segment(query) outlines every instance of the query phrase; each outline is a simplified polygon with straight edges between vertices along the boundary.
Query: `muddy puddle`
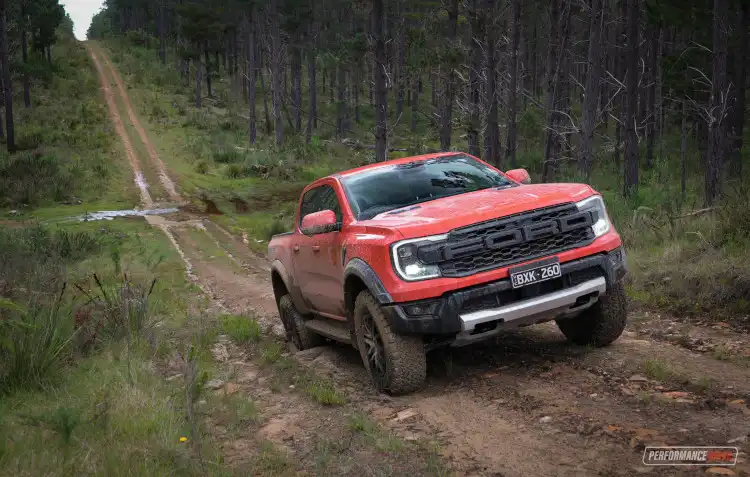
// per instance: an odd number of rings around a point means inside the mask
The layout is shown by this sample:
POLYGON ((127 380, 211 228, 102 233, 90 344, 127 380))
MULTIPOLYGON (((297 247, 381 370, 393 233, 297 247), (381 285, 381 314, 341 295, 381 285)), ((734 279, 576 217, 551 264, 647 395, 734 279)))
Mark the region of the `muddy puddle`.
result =
POLYGON ((163 215, 178 212, 179 208, 162 208, 158 209, 150 209, 140 210, 134 209, 110 211, 102 211, 87 213, 80 216, 72 217, 71 220, 75 220, 83 222, 89 221, 112 220, 119 217, 135 217, 151 215, 163 215))

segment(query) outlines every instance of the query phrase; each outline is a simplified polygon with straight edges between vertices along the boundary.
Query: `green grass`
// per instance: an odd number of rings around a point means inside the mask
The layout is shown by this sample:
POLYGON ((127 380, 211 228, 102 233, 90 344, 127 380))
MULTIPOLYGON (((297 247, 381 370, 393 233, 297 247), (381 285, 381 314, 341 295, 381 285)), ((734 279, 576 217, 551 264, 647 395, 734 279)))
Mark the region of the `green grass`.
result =
POLYGON ((275 341, 270 341, 264 345, 261 351, 261 361, 265 364, 269 365, 274 364, 280 361, 284 352, 284 347, 279 343, 275 341))
POLYGON ((133 359, 129 370, 123 356, 105 354, 91 358, 71 372, 51 396, 44 392, 19 394, 3 403, 1 416, 8 438, 3 440, 5 448, 0 459, 4 475, 28 476, 47 475, 151 475, 186 471, 192 466, 185 446, 179 442, 179 437, 186 434, 183 419, 175 409, 170 409, 170 402, 179 395, 179 389, 170 389, 150 369, 148 361, 138 358, 133 359))
POLYGON ((360 413, 355 413, 349 417, 348 425, 352 432, 362 435, 376 450, 383 452, 400 452, 404 450, 406 446, 405 442, 391 433, 384 430, 374 421, 364 414, 360 413))
POLYGON ((262 330, 257 320, 245 316, 225 315, 220 318, 222 331, 228 335, 239 344, 256 343, 260 341, 262 337, 262 330))
MULTIPOLYGON (((26 370, 11 366, 14 380, 5 380, 0 393, 0 474, 17 476, 66 475, 138 476, 143 475, 193 475, 197 469, 191 445, 197 438, 203 447, 206 462, 217 459, 210 440, 191 435, 184 411, 184 391, 182 379, 167 381, 156 372, 155 364, 171 360, 172 350, 181 348, 196 323, 189 315, 191 304, 198 304, 194 288, 185 281, 183 264, 163 233, 140 220, 120 220, 110 223, 74 223, 59 229, 34 228, 14 230, 0 229, 0 237, 14 237, 12 251, 7 242, 0 256, 4 269, 13 273, 14 284, 37 284, 41 272, 44 279, 68 284, 71 296, 64 309, 46 300, 30 301, 18 288, 11 291, 12 300, 28 312, 17 316, 24 327, 3 334, 3 344, 27 342, 28 346, 13 345, 14 359, 28 363, 26 370), (42 332, 72 337, 53 360, 44 358, 49 367, 31 366, 41 351, 56 349, 59 341, 37 336, 42 332), (139 292, 122 287, 124 275, 131 287, 141 286, 152 292, 143 302, 146 308, 138 308, 139 292), (33 304, 43 311, 44 328, 28 319, 33 304), (119 301, 124 293, 132 297, 128 309, 119 301), (179 442, 182 436, 189 437, 189 444, 179 442), (131 314, 139 309, 143 320, 131 314)), ((237 419, 253 418, 252 407, 236 406, 237 419)), ((11 376, 3 365, 4 377, 11 376)))
POLYGON ((315 401, 321 404, 329 406, 339 406, 346 403, 346 398, 336 388, 333 383, 324 379, 320 378, 314 380, 307 385, 306 390, 307 394, 315 401))
POLYGON ((288 457, 274 446, 273 443, 267 441, 262 443, 259 451, 254 457, 251 462, 249 471, 252 472, 246 475, 260 475, 272 477, 294 475, 293 467, 288 457))
POLYGON ((675 373, 669 365, 663 362, 656 360, 645 360, 641 366, 643 373, 648 377, 657 381, 665 382, 675 378, 675 373))

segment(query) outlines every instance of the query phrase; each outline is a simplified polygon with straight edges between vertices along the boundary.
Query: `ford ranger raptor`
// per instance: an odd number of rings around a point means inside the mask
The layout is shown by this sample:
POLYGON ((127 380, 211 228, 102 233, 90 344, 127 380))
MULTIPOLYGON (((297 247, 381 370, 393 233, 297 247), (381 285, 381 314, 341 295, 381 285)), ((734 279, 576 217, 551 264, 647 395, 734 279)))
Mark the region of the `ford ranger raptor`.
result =
POLYGON ((273 290, 287 338, 299 350, 319 346, 326 338, 353 345, 359 352, 375 387, 383 393, 406 394, 421 388, 426 376, 426 352, 442 346, 462 346, 499 335, 502 331, 554 320, 563 334, 574 344, 602 347, 614 342, 624 330, 627 313, 623 279, 627 270, 622 241, 609 219, 602 196, 588 185, 565 183, 531 185, 529 175, 523 168, 504 173, 470 154, 450 152, 403 158, 351 169, 315 181, 302 190, 293 231, 273 236, 268 246, 273 290))

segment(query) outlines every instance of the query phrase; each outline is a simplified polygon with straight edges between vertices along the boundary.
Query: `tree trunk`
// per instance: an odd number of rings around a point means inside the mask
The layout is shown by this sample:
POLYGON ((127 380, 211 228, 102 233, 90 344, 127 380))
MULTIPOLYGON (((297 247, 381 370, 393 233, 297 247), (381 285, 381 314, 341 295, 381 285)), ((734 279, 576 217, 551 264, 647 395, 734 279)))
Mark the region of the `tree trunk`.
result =
POLYGON ((486 98, 485 102, 488 109, 485 134, 485 145, 484 159, 491 164, 501 168, 501 159, 499 129, 498 108, 497 77, 496 73, 497 65, 496 40, 496 33, 497 29, 495 25, 496 8, 494 0, 486 0, 485 14, 487 15, 486 26, 486 53, 487 57, 486 74, 486 86, 485 90, 486 98))
POLYGON ((292 81, 292 98, 294 111, 295 131, 301 131, 302 117, 301 119, 302 96, 302 65, 301 48, 298 44, 292 47, 291 67, 292 81))
POLYGON ((412 82, 412 89, 413 87, 411 98, 411 132, 416 132, 417 128, 418 107, 419 93, 419 81, 415 78, 412 82))
POLYGON ((234 28, 232 39, 232 59, 231 74, 236 77, 238 70, 238 61, 239 55, 238 53, 239 49, 238 34, 238 30, 234 28))
MULTIPOLYGON (((270 117, 270 113, 268 101, 268 94, 264 78, 264 71, 262 58, 259 54, 258 59, 258 75, 260 80, 261 88, 263 93, 264 113, 265 125, 264 130, 266 134, 270 134, 272 130, 272 126, 270 117)), ((263 51, 259 48, 256 52, 263 51)))
POLYGON ((735 81, 736 87, 736 97, 732 113, 734 117, 733 123, 732 146, 730 164, 731 177, 741 179, 743 171, 742 168, 742 154, 745 113, 745 93, 747 69, 746 62, 748 58, 748 30, 750 27, 750 1, 743 1, 742 4, 738 22, 739 40, 739 51, 737 55, 736 77, 735 81))
POLYGON ((437 108, 437 76, 434 72, 430 74, 431 84, 431 101, 433 106, 437 108))
MULTIPOLYGON (((397 48, 396 57, 397 55, 397 72, 396 117, 399 117, 403 113, 405 97, 405 89, 406 73, 405 75, 406 39, 407 33, 406 20, 402 17, 400 21, 400 26, 398 31, 397 48)), ((399 2, 399 6, 401 6, 403 2, 399 2)))
POLYGON ((207 43, 204 50, 205 66, 206 84, 208 97, 211 98, 212 96, 212 88, 211 73, 210 56, 207 43))
POLYGON ((255 144, 257 138, 256 113, 256 90, 258 67, 257 62, 256 27, 255 23, 256 19, 254 3, 250 11, 247 23, 248 28, 247 37, 247 68, 248 72, 247 91, 249 106, 249 140, 250 144, 255 144))
MULTIPOLYGON (((444 85, 445 89, 445 93, 443 99, 444 103, 442 108, 440 134, 440 147, 442 151, 448 151, 451 146, 453 102, 455 101, 456 83, 454 70, 457 66, 452 58, 446 65, 446 72, 444 85)), ((448 13, 448 39, 447 37, 448 48, 456 49, 457 34, 458 10, 458 0, 450 0, 450 5, 448 13)), ((450 54, 451 58, 455 55, 450 54)))
MULTIPOLYGON (((518 59, 520 40, 521 16, 521 0, 513 0, 513 21, 510 74, 510 87, 508 99, 509 107, 509 121, 507 137, 506 158, 506 164, 509 159, 512 168, 516 167, 517 115, 518 76, 519 72, 518 59)), ((599 0, 593 0, 594 3, 599 0)))
POLYGON ((625 118, 625 162, 624 185, 624 196, 629 197, 636 193, 638 188, 639 159, 638 148, 638 140, 636 128, 638 100, 638 46, 639 16, 640 2, 636 0, 628 0, 627 53, 628 51, 627 66, 627 106, 625 118))
POLYGON ((360 74, 359 72, 361 68, 360 65, 355 65, 355 72, 353 73, 354 77, 352 83, 352 92, 353 104, 355 115, 355 120, 358 125, 361 122, 360 105, 359 101, 360 97, 360 84, 361 86, 360 74))
POLYGON ((370 106, 374 108, 375 103, 374 102, 374 70, 371 69, 373 68, 368 68, 369 78, 367 82, 368 86, 368 94, 369 102, 370 106))
POLYGON ((338 75, 337 84, 337 123, 336 130, 337 138, 341 139, 345 136, 346 126, 347 105, 346 103, 346 70, 342 62, 340 62, 337 68, 338 75))
MULTIPOLYGON (((313 128, 317 127, 317 102, 316 63, 316 44, 308 44, 307 58, 308 64, 308 113, 305 138, 307 145, 311 142, 313 128)), ((311 43, 316 38, 317 30, 317 19, 315 9, 316 0, 311 0, 310 7, 309 37, 311 43)))
POLYGON ((317 102, 316 93, 316 57, 315 50, 311 49, 308 53, 308 80, 309 84, 308 115, 306 133, 306 143, 310 143, 315 120, 316 120, 316 100, 317 102))
POLYGON ((651 80, 648 89, 648 119, 646 135, 647 140, 646 151, 646 168, 651 169, 653 165, 654 146, 655 138, 655 128, 658 118, 656 107, 656 96, 657 70, 659 61, 658 54, 660 26, 650 27, 650 62, 651 80))
POLYGON ((21 25, 22 60, 24 65, 23 82, 23 88, 24 104, 26 108, 31 108, 30 91, 30 81, 28 69, 28 53, 27 40, 28 16, 25 10, 25 4, 22 4, 21 15, 22 16, 21 25))
POLYGON ((559 135, 556 129, 557 120, 560 115, 556 110, 560 106, 559 101, 562 80, 563 60, 566 51, 568 39, 571 7, 569 2, 564 2, 563 12, 560 21, 559 33, 557 43, 549 47, 558 51, 557 57, 552 59, 552 65, 548 65, 552 70, 549 76, 551 82, 548 86, 546 108, 548 129, 547 127, 542 182, 549 182, 551 175, 551 171, 555 170, 559 152, 559 135))
POLYGON ((597 117, 597 104, 599 100, 599 86, 601 82, 600 41, 603 20, 601 0, 592 0, 590 12, 590 29, 588 51, 588 72, 586 80, 583 108, 582 135, 582 145, 579 166, 586 179, 586 183, 590 182, 590 177, 593 164, 593 139, 597 117))
MULTIPOLYGON (((616 169, 619 174, 621 162, 621 158, 620 154, 624 143, 623 132, 625 124, 627 120, 625 116, 627 97, 627 91, 621 91, 615 100, 616 112, 619 120, 616 123, 614 159, 616 169)), ((619 0, 619 4, 621 9, 620 14, 618 45, 627 45, 628 20, 628 4, 629 0, 619 0)), ((616 76, 618 80, 625 84, 627 83, 626 74, 629 55, 627 48, 619 48, 616 76)))
POLYGON ((375 134, 376 148, 376 161, 386 161, 387 151, 387 101, 386 78, 385 72, 386 62, 385 40, 383 30, 383 24, 385 23, 384 6, 384 0, 373 0, 372 15, 372 32, 374 43, 374 78, 376 110, 376 130, 375 134))
POLYGON ((663 151, 664 137, 664 98, 663 65, 664 46, 665 26, 662 24, 659 30, 657 54, 658 58, 656 74, 656 98, 655 109, 657 117, 657 131, 655 133, 659 140, 659 157, 664 157, 663 151))
POLYGON ((158 19, 159 31, 160 43, 159 54, 162 64, 162 65, 166 65, 166 16, 165 12, 166 6, 164 0, 159 3, 158 10, 158 19))
POLYGON ((479 10, 479 0, 471 0, 471 9, 469 13, 471 30, 470 35, 470 43, 469 47, 470 55, 470 62, 468 75, 469 79, 469 118, 467 132, 468 153, 480 158, 481 152, 480 153, 479 133, 481 125, 481 83, 484 39, 483 16, 479 10))
POLYGON ((194 62, 196 71, 195 75, 196 79, 196 93, 195 100, 196 108, 201 108, 201 90, 203 74, 203 67, 198 54, 194 62))
POLYGON ((687 100, 685 97, 682 101, 682 111, 681 134, 681 203, 684 203, 686 199, 686 187, 687 165, 687 100))
POLYGON ((14 130, 11 77, 9 61, 8 32, 7 27, 7 19, 6 0, 0 0, 0 59, 2 70, 4 101, 6 120, 6 143, 8 152, 13 152, 16 150, 14 130))
POLYGON ((708 147, 705 180, 705 203, 707 207, 713 205, 720 196, 722 187, 722 167, 725 153, 726 119, 728 112, 728 102, 726 97, 727 87, 727 48, 729 29, 729 0, 714 0, 713 37, 713 68, 710 104, 710 112, 711 120, 709 124, 708 147))
POLYGON ((271 32, 272 50, 271 55, 273 111, 275 133, 276 145, 281 146, 283 142, 284 136, 282 112, 282 91, 283 85, 281 71, 281 46, 280 22, 277 0, 272 0, 270 7, 271 11, 271 32))
POLYGON ((329 102, 331 105, 335 104, 335 95, 336 83, 336 79, 337 65, 332 68, 329 84, 329 102))

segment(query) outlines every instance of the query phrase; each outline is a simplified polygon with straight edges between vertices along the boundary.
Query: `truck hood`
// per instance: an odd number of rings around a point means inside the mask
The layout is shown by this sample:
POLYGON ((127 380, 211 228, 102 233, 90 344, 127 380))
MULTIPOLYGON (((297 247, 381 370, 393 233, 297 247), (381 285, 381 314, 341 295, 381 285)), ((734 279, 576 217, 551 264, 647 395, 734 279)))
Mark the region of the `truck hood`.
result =
POLYGON ((488 189, 439 199, 383 213, 371 219, 359 223, 363 225, 397 229, 406 239, 445 233, 452 229, 523 212, 570 202, 576 202, 586 198, 596 192, 589 186, 582 184, 555 183, 549 184, 523 185, 506 189, 488 189))

